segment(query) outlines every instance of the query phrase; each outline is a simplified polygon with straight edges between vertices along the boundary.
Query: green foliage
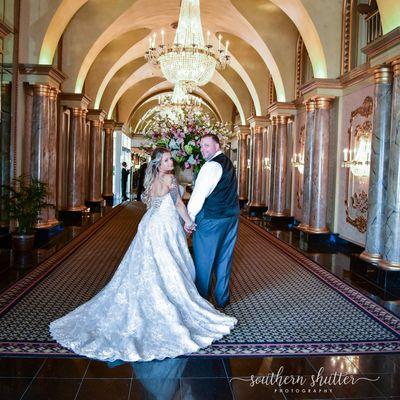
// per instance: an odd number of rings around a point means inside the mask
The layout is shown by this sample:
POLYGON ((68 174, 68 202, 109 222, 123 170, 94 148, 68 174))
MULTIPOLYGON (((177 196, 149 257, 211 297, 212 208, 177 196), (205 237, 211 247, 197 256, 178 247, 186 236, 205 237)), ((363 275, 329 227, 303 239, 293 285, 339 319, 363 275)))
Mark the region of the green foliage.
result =
POLYGON ((53 205, 46 202, 47 192, 46 184, 36 179, 36 178, 21 176, 13 180, 13 184, 9 185, 2 185, 3 193, 0 200, 4 201, 9 221, 16 220, 18 224, 18 234, 22 235, 34 232, 34 227, 40 219, 39 214, 44 207, 54 207, 53 205))

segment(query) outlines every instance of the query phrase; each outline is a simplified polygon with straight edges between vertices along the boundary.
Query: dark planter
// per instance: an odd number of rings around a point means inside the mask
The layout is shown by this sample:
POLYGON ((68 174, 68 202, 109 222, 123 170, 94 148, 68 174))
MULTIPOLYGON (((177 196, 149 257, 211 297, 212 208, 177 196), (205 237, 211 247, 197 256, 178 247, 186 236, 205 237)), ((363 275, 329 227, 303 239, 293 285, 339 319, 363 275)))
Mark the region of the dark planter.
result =
POLYGON ((16 233, 12 233, 12 249, 17 252, 29 252, 33 250, 34 246, 34 240, 35 236, 34 234, 20 235, 16 233))

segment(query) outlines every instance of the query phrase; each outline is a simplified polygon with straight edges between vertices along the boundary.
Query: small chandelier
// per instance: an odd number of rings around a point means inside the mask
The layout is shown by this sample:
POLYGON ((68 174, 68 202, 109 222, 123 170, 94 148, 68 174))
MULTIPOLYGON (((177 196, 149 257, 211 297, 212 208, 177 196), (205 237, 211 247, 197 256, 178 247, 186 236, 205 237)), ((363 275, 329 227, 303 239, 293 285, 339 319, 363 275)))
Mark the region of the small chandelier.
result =
POLYGON ((145 57, 148 63, 155 65, 159 65, 164 76, 168 81, 174 84, 177 90, 181 91, 181 97, 185 94, 193 91, 196 87, 205 85, 211 80, 216 68, 224 69, 230 62, 230 57, 228 53, 229 45, 229 41, 226 42, 225 51, 221 47, 222 36, 219 37, 218 53, 214 52, 210 40, 211 33, 208 30, 207 37, 207 44, 205 43, 203 33, 201 21, 199 0, 182 0, 178 25, 173 46, 165 46, 165 32, 161 31, 161 44, 157 46, 157 36, 155 32, 149 39, 149 49, 145 52, 145 57))
POLYGON ((181 111, 185 111, 189 112, 193 114, 202 114, 202 109, 203 101, 199 98, 195 96, 187 94, 183 99, 176 99, 173 94, 163 95, 158 97, 158 108, 157 106, 158 111, 167 110, 171 110, 173 109, 178 112, 181 111))
POLYGON ((368 177, 370 173, 370 139, 365 135, 361 135, 359 138, 354 150, 349 149, 345 148, 343 151, 343 158, 342 167, 349 168, 353 175, 359 177, 368 177))

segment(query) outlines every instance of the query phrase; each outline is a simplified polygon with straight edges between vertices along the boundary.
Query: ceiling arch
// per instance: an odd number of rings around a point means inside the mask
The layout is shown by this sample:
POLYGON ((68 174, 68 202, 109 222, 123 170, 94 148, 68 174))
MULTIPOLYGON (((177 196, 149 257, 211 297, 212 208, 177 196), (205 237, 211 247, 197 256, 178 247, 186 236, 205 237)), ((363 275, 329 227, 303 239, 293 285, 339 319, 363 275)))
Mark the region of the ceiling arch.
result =
MULTIPOLYGON (((139 68, 123 83, 112 97, 110 103, 104 103, 101 108, 109 110, 108 114, 110 119, 112 116, 115 108, 119 100, 129 88, 141 81, 153 77, 157 77, 162 78, 161 71, 157 69, 151 70, 147 64, 139 68)), ((226 80, 217 71, 213 77, 211 82, 221 88, 230 98, 237 108, 239 113, 242 124, 246 125, 246 117, 242 106, 235 92, 226 80)))

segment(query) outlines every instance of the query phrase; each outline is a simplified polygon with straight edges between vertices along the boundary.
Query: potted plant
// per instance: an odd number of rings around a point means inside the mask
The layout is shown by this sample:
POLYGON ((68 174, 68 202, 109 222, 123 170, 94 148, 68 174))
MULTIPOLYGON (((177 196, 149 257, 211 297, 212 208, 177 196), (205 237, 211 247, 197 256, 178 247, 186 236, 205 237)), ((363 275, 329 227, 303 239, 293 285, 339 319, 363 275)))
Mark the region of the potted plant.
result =
POLYGON ((12 234, 12 249, 16 251, 23 252, 32 251, 34 244, 34 240, 35 226, 40 219, 40 212, 45 207, 54 207, 45 201, 47 194, 46 184, 32 177, 27 177, 21 176, 13 180, 14 184, 10 185, 1 185, 4 190, 2 197, 2 201, 4 201, 9 221, 15 220, 17 223, 17 229, 12 234))

